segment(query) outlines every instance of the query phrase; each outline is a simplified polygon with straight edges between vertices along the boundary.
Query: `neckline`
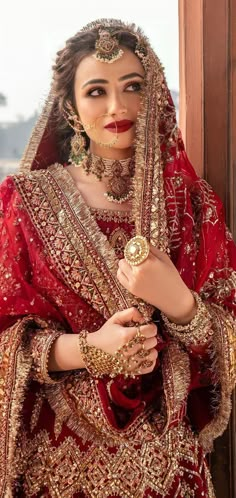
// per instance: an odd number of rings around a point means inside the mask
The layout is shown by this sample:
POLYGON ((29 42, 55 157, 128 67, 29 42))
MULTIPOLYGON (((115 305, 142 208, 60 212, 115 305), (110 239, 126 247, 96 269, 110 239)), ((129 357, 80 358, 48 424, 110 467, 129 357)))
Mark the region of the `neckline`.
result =
POLYGON ((113 221, 117 222, 117 221, 129 223, 133 223, 132 211, 113 210, 111 209, 88 207, 90 212, 92 216, 96 217, 96 219, 111 222, 109 221, 113 221))
MULTIPOLYGON (((73 183, 75 191, 78 192, 79 195, 82 199, 84 204, 92 214, 98 213, 99 214, 103 213, 111 216, 114 215, 122 217, 122 215, 127 218, 132 218, 132 209, 128 210, 114 209, 105 208, 101 207, 97 207, 88 205, 85 200, 76 183, 74 178, 70 172, 67 168, 67 167, 62 166, 64 171, 65 171, 68 178, 68 182, 69 182, 71 186, 71 182, 73 183)), ((114 203, 114 207, 116 205, 120 205, 114 203)), ((59 166, 58 162, 57 165, 59 166)))

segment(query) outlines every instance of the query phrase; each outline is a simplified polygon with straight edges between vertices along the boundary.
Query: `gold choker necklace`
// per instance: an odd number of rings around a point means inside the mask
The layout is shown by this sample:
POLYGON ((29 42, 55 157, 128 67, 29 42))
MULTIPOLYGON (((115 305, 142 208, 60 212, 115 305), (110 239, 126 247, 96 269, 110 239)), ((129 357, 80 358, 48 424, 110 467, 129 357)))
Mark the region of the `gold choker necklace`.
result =
POLYGON ((132 179, 134 175, 135 166, 133 157, 119 160, 109 159, 103 158, 90 153, 82 163, 82 166, 87 175, 94 174, 100 182, 103 178, 108 178, 108 185, 107 183, 108 191, 104 195, 108 201, 118 203, 123 203, 132 198, 132 179))

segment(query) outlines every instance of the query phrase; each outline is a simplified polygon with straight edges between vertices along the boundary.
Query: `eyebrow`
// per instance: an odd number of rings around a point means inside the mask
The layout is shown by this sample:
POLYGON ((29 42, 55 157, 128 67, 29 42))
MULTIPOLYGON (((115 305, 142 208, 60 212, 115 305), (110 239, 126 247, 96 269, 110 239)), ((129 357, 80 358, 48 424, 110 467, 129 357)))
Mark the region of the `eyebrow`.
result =
MULTIPOLYGON (((93 79, 86 82, 82 87, 83 88, 91 84, 105 84, 109 83, 109 81, 105 79, 100 79, 100 78, 98 79, 93 79)), ((140 78, 144 79, 144 75, 143 77, 141 74, 134 72, 132 73, 130 73, 119 78, 119 81, 123 81, 128 79, 136 77, 140 77, 140 78)))

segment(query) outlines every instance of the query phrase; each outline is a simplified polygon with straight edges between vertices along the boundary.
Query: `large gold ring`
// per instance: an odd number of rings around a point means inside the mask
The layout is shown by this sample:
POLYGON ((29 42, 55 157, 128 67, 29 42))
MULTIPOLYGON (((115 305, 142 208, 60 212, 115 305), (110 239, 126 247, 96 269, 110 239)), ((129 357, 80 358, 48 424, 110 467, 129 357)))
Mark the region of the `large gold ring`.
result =
POLYGON ((148 242, 146 238, 142 236, 138 235, 129 240, 125 247, 124 251, 124 255, 125 259, 130 265, 135 266, 139 265, 146 260, 148 256, 150 251, 150 247, 148 242))

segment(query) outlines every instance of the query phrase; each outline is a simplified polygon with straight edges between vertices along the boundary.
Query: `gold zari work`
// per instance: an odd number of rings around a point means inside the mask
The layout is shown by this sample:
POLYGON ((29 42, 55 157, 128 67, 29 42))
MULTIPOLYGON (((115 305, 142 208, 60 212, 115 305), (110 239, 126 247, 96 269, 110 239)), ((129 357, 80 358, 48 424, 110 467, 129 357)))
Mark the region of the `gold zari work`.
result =
MULTIPOLYGON (((21 449, 24 463, 28 463, 24 475, 24 490, 27 497, 41 492, 45 486, 49 491, 51 498, 72 498, 75 493, 81 491, 89 498, 103 498, 107 496, 116 496, 124 498, 143 498, 145 491, 160 493, 164 497, 172 487, 175 476, 182 472, 183 477, 178 492, 188 484, 184 484, 185 474, 185 467, 180 466, 180 461, 187 461, 196 468, 199 464, 201 473, 208 473, 203 458, 199 463, 198 445, 197 440, 184 424, 172 429, 161 440, 155 432, 155 427, 152 428, 151 441, 146 440, 140 443, 127 440, 115 447, 110 446, 104 442, 97 443, 95 434, 87 452, 83 452, 73 437, 67 437, 55 448, 46 431, 41 431, 32 441, 23 436, 21 449), (34 460, 34 467, 28 464, 34 460)), ((212 490, 209 486, 209 492, 205 498, 215 498, 212 490)), ((192 473, 194 478, 197 474, 195 469, 192 473)), ((188 478, 192 471, 188 469, 188 478)), ((142 431, 145 433, 145 423, 142 431)))

